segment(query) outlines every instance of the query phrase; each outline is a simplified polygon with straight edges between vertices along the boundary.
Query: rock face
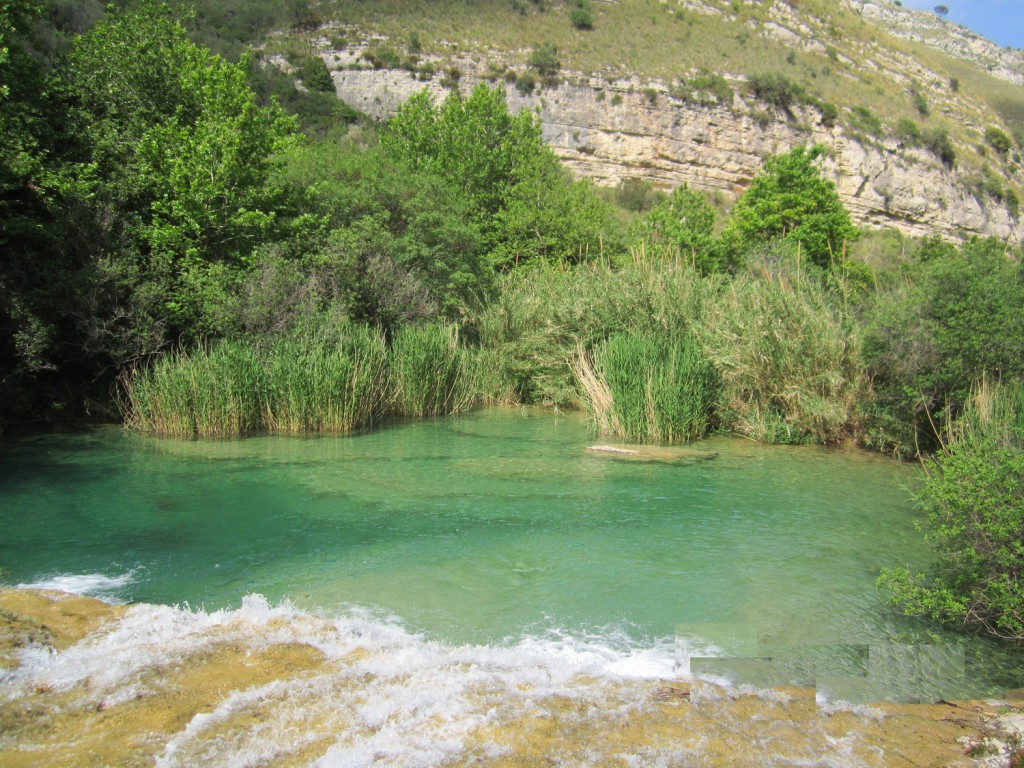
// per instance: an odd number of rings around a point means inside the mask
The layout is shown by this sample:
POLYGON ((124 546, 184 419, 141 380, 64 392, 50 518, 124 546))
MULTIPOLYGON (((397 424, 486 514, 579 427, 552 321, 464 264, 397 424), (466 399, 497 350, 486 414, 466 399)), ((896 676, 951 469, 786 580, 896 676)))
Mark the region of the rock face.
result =
POLYGON ((923 44, 941 51, 950 56, 972 62, 996 77, 1020 85, 1024 85, 1024 51, 1002 47, 957 24, 943 20, 933 13, 901 7, 889 0, 844 0, 854 11, 871 20, 895 36, 923 44))
MULTIPOLYGON (((735 96, 733 104, 703 105, 672 99, 665 84, 634 79, 611 82, 581 75, 567 75, 557 87, 523 96, 512 87, 505 90, 511 110, 538 110, 545 140, 576 175, 610 186, 630 177, 649 181, 668 190, 684 182, 697 189, 738 194, 745 190, 768 156, 811 143, 825 145, 829 151, 825 171, 835 181, 840 198, 859 224, 871 227, 893 227, 908 235, 921 236, 936 233, 952 238, 972 235, 993 236, 1017 246, 1024 237, 1024 222, 991 199, 981 201, 968 191, 966 180, 923 149, 906 149, 894 142, 865 146, 844 136, 839 128, 827 128, 813 108, 771 115, 735 96)), ((403 70, 350 69, 362 51, 325 52, 338 95, 350 105, 377 118, 388 118, 412 95, 427 86, 439 101, 448 93, 436 80, 425 84, 403 70)), ((469 60, 460 63, 459 88, 467 94, 484 76, 469 60)))

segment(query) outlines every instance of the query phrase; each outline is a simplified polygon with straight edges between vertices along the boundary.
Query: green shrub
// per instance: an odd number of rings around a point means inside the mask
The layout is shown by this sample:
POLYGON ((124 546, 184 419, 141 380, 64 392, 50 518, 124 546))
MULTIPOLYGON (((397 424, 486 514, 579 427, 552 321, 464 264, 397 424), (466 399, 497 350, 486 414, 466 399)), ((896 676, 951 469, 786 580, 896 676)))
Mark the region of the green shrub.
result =
POLYGON ((402 59, 400 54, 390 46, 384 45, 372 47, 368 49, 362 54, 362 58, 371 64, 374 69, 399 69, 402 59))
POLYGON ((683 329, 667 333, 650 331, 614 334, 594 348, 591 356, 582 355, 576 367, 580 382, 601 433, 631 440, 663 442, 679 442, 702 437, 709 428, 720 386, 718 375, 692 335, 683 329))
POLYGON ((1004 190, 1001 177, 986 163, 979 172, 971 175, 968 180, 968 187, 979 202, 984 206, 987 197, 997 202, 1003 202, 1004 190))
POLYGON ((921 137, 923 145, 937 157, 943 164, 949 168, 954 168, 956 161, 956 153, 955 148, 945 128, 935 128, 923 131, 921 137))
POLYGON ((778 73, 768 72, 752 74, 748 80, 748 87, 750 91, 759 101, 780 109, 787 110, 803 101, 805 95, 801 86, 791 80, 785 75, 778 73))
POLYGON ((915 108, 922 117, 928 117, 930 110, 923 88, 919 82, 914 81, 911 86, 910 91, 911 97, 915 108))
POLYGON ((534 44, 527 61, 527 65, 536 71, 542 78, 557 75, 561 67, 561 64, 557 56, 557 48, 551 43, 534 44))
POLYGON ((1019 216, 1020 210, 1020 200, 1018 194, 1014 189, 1008 187, 1004 189, 1003 198, 1009 213, 1015 218, 1019 216))
POLYGON ((525 96, 532 94, 537 84, 537 79, 533 72, 528 70, 519 74, 514 81, 517 89, 519 93, 525 96))
POLYGON ((1013 145, 1011 137, 996 126, 990 126, 986 128, 984 136, 986 143, 998 152, 1001 156, 1005 157, 1013 145))
POLYGON ((880 138, 884 133, 881 121, 867 108, 860 106, 854 106, 851 110, 848 121, 851 131, 862 132, 874 138, 880 138))
POLYGON ((335 87, 330 73, 323 59, 318 56, 308 56, 303 62, 297 73, 301 81, 309 90, 327 93, 334 93, 335 87))
POLYGON ((631 236, 637 241, 644 241, 653 246, 668 246, 704 273, 719 268, 721 251, 714 237, 715 212, 704 196, 684 183, 679 186, 668 199, 659 203, 646 215, 637 219, 631 229, 631 236))
POLYGON ((650 181, 637 178, 627 178, 620 182, 615 191, 615 203, 623 209, 640 213, 648 211, 656 204, 664 200, 665 196, 663 192, 655 189, 650 181))
POLYGON ((908 272, 908 280, 896 293, 879 302, 867 320, 865 354, 875 382, 878 412, 873 418, 877 443, 905 451, 927 450, 937 445, 936 428, 943 429, 967 401, 972 383, 986 376, 1009 378, 1024 376, 1024 291, 1024 275, 1016 261, 1008 256, 1004 245, 995 239, 969 241, 958 250, 935 239, 927 241, 919 259, 925 259, 908 272))
POLYGON ((878 584, 890 589, 892 603, 903 613, 983 632, 1017 642, 1024 642, 1024 385, 1016 382, 1000 386, 982 384, 975 392, 973 401, 953 428, 950 441, 935 460, 934 467, 917 499, 928 518, 928 537, 936 550, 936 561, 927 573, 913 573, 907 567, 884 570, 878 584))
POLYGON ((577 6, 570 11, 569 17, 572 24, 575 28, 582 30, 589 30, 593 29, 594 21, 594 15, 589 3, 584 0, 578 0, 577 6))
POLYGON ((839 113, 837 107, 833 104, 829 102, 822 102, 818 105, 821 116, 821 122, 823 126, 831 128, 835 126, 838 120, 839 113))
POLYGON ((731 86, 725 78, 718 74, 706 69, 701 69, 698 74, 688 79, 679 79, 670 89, 669 94, 674 98, 691 103, 708 105, 715 104, 729 105, 733 103, 734 92, 731 86))
POLYGON ((911 147, 920 145, 922 139, 922 135, 919 126, 912 120, 905 118, 901 118, 897 123, 895 130, 895 135, 898 140, 904 144, 911 147))

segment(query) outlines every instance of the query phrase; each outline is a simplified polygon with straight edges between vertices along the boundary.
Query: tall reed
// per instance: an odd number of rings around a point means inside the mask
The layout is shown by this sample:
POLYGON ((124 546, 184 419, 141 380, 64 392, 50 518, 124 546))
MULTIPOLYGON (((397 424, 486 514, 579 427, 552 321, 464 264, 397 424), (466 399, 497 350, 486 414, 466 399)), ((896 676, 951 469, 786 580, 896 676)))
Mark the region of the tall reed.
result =
POLYGON ((124 377, 126 423, 141 431, 168 436, 189 437, 235 436, 260 431, 289 434, 326 431, 344 432, 373 425, 387 414, 394 397, 383 333, 366 327, 318 320, 284 336, 277 337, 260 347, 249 341, 223 341, 207 347, 168 354, 124 377))
POLYGON ((259 431, 281 434, 316 432, 346 432, 371 426, 390 416, 425 417, 458 413, 471 407, 477 396, 474 359, 461 344, 456 327, 444 324, 409 326, 399 329, 389 349, 382 331, 323 317, 310 319, 292 332, 265 341, 260 347, 251 341, 225 341, 190 352, 181 351, 166 355, 124 377, 126 423, 141 431, 168 436, 203 437, 238 435, 259 431))
POLYGON ((669 333, 644 331, 615 334, 595 347, 591 356, 581 355, 576 362, 577 375, 602 433, 633 440, 679 442, 703 436, 709 428, 720 389, 720 378, 691 333, 685 330, 675 330, 669 333))
POLYGON ((543 263, 526 272, 507 276, 497 299, 483 312, 478 323, 481 346, 481 388, 486 398, 507 402, 528 402, 575 407, 584 405, 572 367, 579 344, 588 350, 610 334, 632 330, 660 330, 698 322, 708 294, 713 294, 724 278, 720 276, 702 277, 687 264, 657 255, 637 253, 634 261, 620 269, 604 263, 587 263, 571 268, 543 263))
POLYGON ((264 366, 250 345, 236 342, 222 342, 209 346, 200 347, 191 352, 181 351, 160 357, 151 366, 134 370, 122 379, 128 396, 127 424, 141 431, 177 437, 238 435, 262 429, 263 401, 266 394, 267 380, 264 366))
POLYGON ((384 337, 380 331, 357 325, 324 324, 305 328, 275 340, 267 351, 269 390, 267 409, 267 428, 272 433, 295 434, 306 432, 345 432, 371 426, 385 415, 393 399, 384 337))
POLYGON ((442 323, 404 326, 395 334, 391 349, 391 365, 396 391, 395 411, 399 416, 424 417, 454 414, 467 410, 476 400, 475 373, 472 358, 461 345, 457 327, 442 323))
POLYGON ((586 264, 571 270, 545 266, 506 282, 497 301, 483 313, 479 323, 482 351, 482 388, 492 399, 596 407, 596 401, 611 393, 600 393, 573 360, 581 360, 579 349, 593 350, 606 338, 621 333, 694 334, 702 351, 721 373, 722 389, 715 419, 720 427, 770 442, 835 442, 860 434, 863 406, 873 393, 861 350, 861 338, 843 294, 821 279, 780 263, 775 269, 703 276, 686 263, 659 252, 637 252, 632 263, 616 267, 604 264, 586 264))
POLYGON ((988 445, 1004 449, 1024 450, 1024 382, 1014 380, 1001 382, 984 379, 976 383, 962 413, 955 420, 947 418, 943 442, 947 448, 957 444, 988 445))
POLYGON ((723 417, 735 431, 769 442, 835 442, 856 434, 860 430, 861 406, 871 398, 871 387, 861 351, 860 335, 856 332, 852 318, 833 294, 820 284, 807 277, 760 274, 739 274, 719 292, 713 304, 708 307, 703 324, 695 329, 703 345, 723 376, 723 417))

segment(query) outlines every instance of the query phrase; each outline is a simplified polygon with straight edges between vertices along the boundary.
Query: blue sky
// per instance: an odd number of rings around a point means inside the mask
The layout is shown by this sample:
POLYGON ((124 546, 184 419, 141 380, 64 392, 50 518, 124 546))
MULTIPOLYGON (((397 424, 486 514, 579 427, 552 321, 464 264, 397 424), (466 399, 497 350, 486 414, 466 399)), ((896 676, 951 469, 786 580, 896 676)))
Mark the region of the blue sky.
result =
POLYGON ((903 0, 904 7, 931 10, 937 5, 942 4, 949 8, 949 13, 945 18, 969 28, 981 35, 1001 45, 1016 48, 1024 48, 1024 0, 903 0))

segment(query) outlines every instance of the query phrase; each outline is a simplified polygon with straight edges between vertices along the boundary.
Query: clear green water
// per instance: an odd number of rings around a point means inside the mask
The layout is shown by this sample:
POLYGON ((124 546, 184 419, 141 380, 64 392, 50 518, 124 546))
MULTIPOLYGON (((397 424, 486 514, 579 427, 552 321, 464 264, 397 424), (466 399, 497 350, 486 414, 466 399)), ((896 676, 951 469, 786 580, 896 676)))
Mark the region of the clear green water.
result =
MULTIPOLYGON (((489 410, 456 420, 413 423, 353 437, 278 438, 193 442, 142 438, 113 427, 8 438, 0 446, 0 566, 8 583, 35 584, 57 577, 123 601, 234 608, 248 592, 291 601, 301 609, 332 615, 362 605, 399 617, 408 627, 453 644, 509 645, 526 637, 602 638, 610 645, 670 645, 680 625, 726 625, 765 647, 934 642, 921 624, 895 618, 873 586, 881 566, 925 563, 928 553, 908 499, 918 478, 916 469, 861 451, 760 446, 738 438, 713 438, 694 447, 718 453, 714 460, 680 464, 640 463, 587 454, 594 439, 582 417, 516 410, 489 410)), ((1018 685, 1017 659, 991 643, 967 645, 968 663, 987 667, 969 674, 987 688, 1018 685)))

